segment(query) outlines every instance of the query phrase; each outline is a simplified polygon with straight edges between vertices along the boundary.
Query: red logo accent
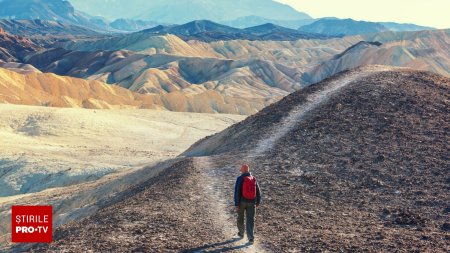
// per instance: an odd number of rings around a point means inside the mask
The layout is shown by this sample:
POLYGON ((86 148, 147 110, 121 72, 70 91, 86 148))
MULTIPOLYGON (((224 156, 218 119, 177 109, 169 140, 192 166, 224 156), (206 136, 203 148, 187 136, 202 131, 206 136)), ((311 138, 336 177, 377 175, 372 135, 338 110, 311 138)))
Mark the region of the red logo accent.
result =
POLYGON ((12 242, 19 243, 52 243, 52 206, 12 206, 12 242))

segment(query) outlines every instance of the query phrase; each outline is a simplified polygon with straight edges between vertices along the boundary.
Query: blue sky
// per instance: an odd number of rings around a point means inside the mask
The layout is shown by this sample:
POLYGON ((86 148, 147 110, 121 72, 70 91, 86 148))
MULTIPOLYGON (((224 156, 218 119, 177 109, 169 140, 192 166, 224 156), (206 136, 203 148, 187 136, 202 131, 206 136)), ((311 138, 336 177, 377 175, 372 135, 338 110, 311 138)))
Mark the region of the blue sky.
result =
POLYGON ((332 16, 340 18, 352 18, 357 20, 378 21, 390 21, 402 23, 414 23, 419 25, 430 26, 438 28, 450 28, 450 0, 278 0, 276 1, 288 4, 300 11, 305 12, 315 18, 332 16))

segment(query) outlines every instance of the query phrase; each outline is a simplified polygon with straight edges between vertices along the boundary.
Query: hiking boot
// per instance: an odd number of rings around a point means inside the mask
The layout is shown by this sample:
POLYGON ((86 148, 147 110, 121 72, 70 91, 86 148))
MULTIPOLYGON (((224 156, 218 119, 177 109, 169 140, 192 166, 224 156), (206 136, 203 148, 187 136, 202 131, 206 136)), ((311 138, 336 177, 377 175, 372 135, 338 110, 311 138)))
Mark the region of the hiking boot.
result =
POLYGON ((239 233, 237 234, 240 239, 244 238, 244 235, 239 233))
POLYGON ((249 239, 249 243, 252 244, 254 244, 254 239, 249 239))

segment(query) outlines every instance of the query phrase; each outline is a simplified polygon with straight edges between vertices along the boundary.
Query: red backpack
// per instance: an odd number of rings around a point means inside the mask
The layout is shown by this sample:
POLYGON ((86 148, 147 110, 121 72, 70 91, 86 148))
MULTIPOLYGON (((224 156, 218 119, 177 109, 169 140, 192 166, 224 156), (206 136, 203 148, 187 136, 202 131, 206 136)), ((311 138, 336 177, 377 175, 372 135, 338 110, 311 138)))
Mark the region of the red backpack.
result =
POLYGON ((254 200, 256 197, 256 178, 252 176, 245 176, 243 181, 242 190, 242 196, 246 199, 250 200, 254 200))

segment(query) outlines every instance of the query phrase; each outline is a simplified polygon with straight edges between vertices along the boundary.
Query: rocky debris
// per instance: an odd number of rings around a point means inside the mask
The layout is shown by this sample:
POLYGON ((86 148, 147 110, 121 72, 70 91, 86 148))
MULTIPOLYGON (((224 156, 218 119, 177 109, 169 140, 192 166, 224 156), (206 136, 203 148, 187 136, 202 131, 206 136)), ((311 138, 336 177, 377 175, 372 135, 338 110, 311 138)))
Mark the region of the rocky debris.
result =
POLYGON ((450 223, 446 222, 447 223, 442 224, 441 228, 443 231, 450 232, 450 223))
POLYGON ((426 225, 425 224, 425 220, 419 215, 415 214, 411 211, 409 210, 399 209, 392 211, 392 212, 387 209, 384 209, 382 214, 381 217, 383 220, 387 221, 393 225, 406 226, 414 226, 418 227, 426 225))

